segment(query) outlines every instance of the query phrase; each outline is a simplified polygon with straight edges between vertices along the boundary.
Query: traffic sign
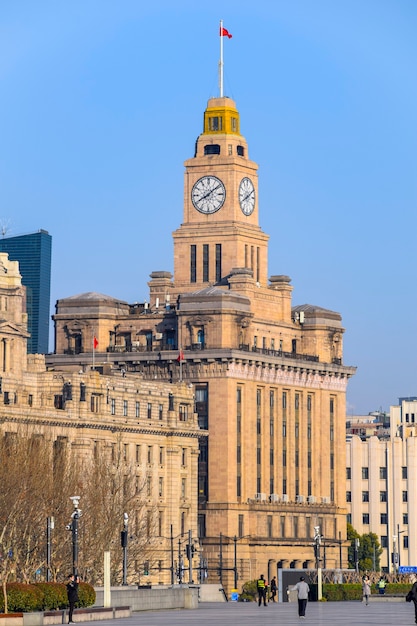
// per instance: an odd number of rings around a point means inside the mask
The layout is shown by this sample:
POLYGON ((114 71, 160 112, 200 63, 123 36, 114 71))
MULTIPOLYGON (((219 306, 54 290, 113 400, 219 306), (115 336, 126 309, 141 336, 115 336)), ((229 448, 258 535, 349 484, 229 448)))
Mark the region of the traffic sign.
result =
POLYGON ((417 574, 417 566, 399 566, 398 571, 399 573, 404 574, 417 574))

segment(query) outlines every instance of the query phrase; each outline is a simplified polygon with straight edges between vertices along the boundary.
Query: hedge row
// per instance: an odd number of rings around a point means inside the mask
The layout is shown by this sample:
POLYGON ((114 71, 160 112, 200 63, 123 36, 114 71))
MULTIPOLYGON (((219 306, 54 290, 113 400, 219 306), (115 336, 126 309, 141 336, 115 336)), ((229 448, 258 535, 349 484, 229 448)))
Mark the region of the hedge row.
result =
MULTIPOLYGON (((66 584, 49 582, 47 583, 36 583, 32 584, 16 583, 10 583, 6 585, 8 609, 9 612, 24 612, 41 611, 57 609, 62 609, 68 606, 66 584)), ((79 600, 76 607, 85 607, 92 606, 95 602, 96 593, 93 587, 87 583, 80 582, 78 589, 79 600)), ((4 612, 4 599, 2 586, 0 589, 0 612, 4 612)))
MULTIPOLYGON (((356 600, 362 600, 362 584, 323 584, 322 590, 322 594, 325 599, 329 601, 356 600)), ((398 583, 388 583, 385 588, 385 595, 403 595, 405 597, 411 586, 410 584, 398 583)), ((372 586, 371 591, 372 594, 378 594, 379 592, 376 586, 372 586)))

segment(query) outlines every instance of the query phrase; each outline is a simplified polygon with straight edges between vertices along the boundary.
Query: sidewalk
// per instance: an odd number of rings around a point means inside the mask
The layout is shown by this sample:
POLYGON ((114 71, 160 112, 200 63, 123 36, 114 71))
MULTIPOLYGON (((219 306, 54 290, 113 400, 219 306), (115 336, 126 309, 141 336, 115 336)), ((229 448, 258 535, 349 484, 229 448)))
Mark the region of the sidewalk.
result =
MULTIPOLYGON (((305 623, 314 626, 406 626, 414 624, 414 604, 394 602, 371 603, 367 606, 360 602, 317 602, 307 604, 306 620, 299 620, 297 612, 297 607, 296 603, 271 604, 259 607, 254 603, 201 603, 198 609, 190 610, 186 609, 138 612, 134 613, 132 617, 123 619, 117 621, 118 626, 181 626, 185 625, 200 626, 222 626, 226 625, 251 626, 293 626, 305 623)), ((115 626, 115 621, 102 620, 100 626, 115 626)))

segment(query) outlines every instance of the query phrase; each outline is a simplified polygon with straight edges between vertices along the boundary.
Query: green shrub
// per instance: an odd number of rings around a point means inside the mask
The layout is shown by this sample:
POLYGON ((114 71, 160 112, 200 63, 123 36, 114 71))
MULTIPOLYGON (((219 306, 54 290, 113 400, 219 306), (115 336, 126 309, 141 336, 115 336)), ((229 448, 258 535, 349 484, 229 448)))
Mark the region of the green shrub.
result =
POLYGON ((96 594, 93 586, 89 584, 84 582, 80 582, 78 589, 79 602, 77 604, 78 607, 87 607, 92 606, 95 602, 96 598, 96 594))
POLYGON ((322 590, 322 594, 325 599, 329 601, 362 600, 362 585, 358 583, 359 584, 323 584, 322 590))
MULTIPOLYGON (((47 582, 31 584, 15 583, 7 583, 8 612, 28 612, 61 609, 66 608, 68 604, 66 584, 60 583, 47 582)), ((79 600, 76 607, 85 607, 92 606, 95 602, 96 596, 94 588, 88 583, 80 582, 78 590, 79 600)), ((4 601, 2 588, 0 586, 0 612, 4 612, 4 601)))
POLYGON ((242 591, 239 596, 239 601, 256 601, 257 597, 257 580, 252 580, 254 581, 249 581, 244 583, 242 587, 242 591))
MULTIPOLYGON (((8 612, 29 612, 42 610, 43 602, 43 591, 34 585, 19 583, 9 583, 7 586, 7 594, 8 612)), ((3 591, 1 588, 0 595, 0 610, 4 612, 4 602, 3 591)))
POLYGON ((41 583, 35 583, 35 586, 40 589, 43 593, 44 597, 42 610, 62 609, 68 606, 66 587, 64 584, 52 582, 43 582, 41 583))

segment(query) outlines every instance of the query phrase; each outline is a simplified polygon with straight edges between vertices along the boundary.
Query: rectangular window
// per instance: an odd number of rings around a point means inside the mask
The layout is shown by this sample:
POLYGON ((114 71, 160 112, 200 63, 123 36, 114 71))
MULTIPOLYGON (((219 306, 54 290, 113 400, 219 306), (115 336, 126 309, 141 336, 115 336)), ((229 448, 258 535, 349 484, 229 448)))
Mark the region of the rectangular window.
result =
POLYGON ((153 447, 152 446, 148 446, 147 457, 147 463, 150 464, 152 463, 153 449, 153 447))
POLYGON ((159 497, 163 497, 163 477, 159 477, 158 486, 158 493, 159 497))
POLYGON ((287 463, 287 458, 286 451, 287 450, 283 449, 282 454, 282 461, 283 467, 286 467, 287 463))
POLYGON ((151 476, 147 476, 146 487, 147 491, 147 495, 148 497, 152 495, 152 481, 151 476))
POLYGON ((287 405, 287 393, 285 392, 283 392, 282 397, 282 408, 285 409, 286 409, 287 405))
POLYGON ((346 494, 346 502, 350 502, 352 501, 351 498, 351 491, 347 491, 346 494))
POLYGON ((203 244, 203 282, 209 282, 209 245, 207 244, 203 244))
POLYGON ((380 516, 380 524, 385 525, 388 523, 388 517, 387 513, 381 513, 380 516))
POLYGON ((362 502, 369 502, 369 491, 362 491, 362 502))
POLYGON ((135 417, 138 418, 140 417, 140 405, 139 401, 136 401, 135 404, 135 417))
POLYGON ((365 525, 369 525, 369 514, 367 513, 363 513, 362 516, 362 523, 365 525))
POLYGON ((272 515, 268 515, 267 518, 267 536, 268 538, 272 538, 273 534, 273 517, 272 515))
POLYGON ((222 244, 216 244, 215 251, 215 263, 216 273, 215 278, 216 282, 220 282, 222 277, 222 244))
POLYGON ((407 468, 408 467, 404 466, 402 468, 402 479, 407 479, 408 475, 407 468))
POLYGON ((196 261, 196 244, 195 246, 194 244, 190 246, 190 281, 191 283, 195 283, 197 282, 196 261))
POLYGON ((369 471, 368 467, 362 467, 362 479, 366 479, 365 480, 369 478, 369 471))
POLYGON ((123 459, 126 463, 128 461, 129 455, 129 444, 124 444, 123 447, 123 459))
POLYGON ((295 409, 298 410, 299 408, 299 395, 297 392, 295 395, 294 401, 295 409))
POLYGON ((162 465, 164 464, 164 449, 165 448, 161 447, 159 449, 159 464, 162 465))
POLYGON ((128 414, 128 402, 129 401, 125 400, 123 402, 123 416, 127 416, 128 414))
POLYGON ((179 407, 179 420, 182 421, 187 421, 188 415, 187 405, 180 404, 179 407))
POLYGON ((158 413, 160 422, 162 419, 163 421, 163 405, 161 404, 159 404, 158 413))
POLYGON ((379 470, 379 478, 383 480, 387 478, 387 468, 385 467, 380 467, 379 470))
POLYGON ((186 497, 186 478, 182 478, 181 481, 181 497, 184 498, 186 497))
POLYGON ((136 464, 140 464, 141 460, 141 447, 140 445, 136 445, 136 464))
POLYGON ((387 502, 387 491, 380 491, 380 502, 387 502))
POLYGON ((380 539, 381 541, 381 547, 383 548, 387 548, 388 546, 388 536, 381 535, 380 539))
POLYGON ((182 458, 181 463, 184 468, 187 464, 187 450, 186 448, 182 448, 182 458))
POLYGON ((100 410, 100 396, 92 393, 90 406, 91 412, 98 413, 100 410))
POLYGON ((403 515, 403 525, 408 525, 408 514, 406 513, 404 514, 403 515))
POLYGON ((152 418, 152 404, 148 402, 147 405, 147 418, 150 419, 152 418))
POLYGON ((114 398, 112 398, 110 403, 111 407, 111 415, 115 415, 116 413, 116 402, 114 398))
POLYGON ((244 516, 243 514, 239 514, 238 517, 238 535, 239 537, 243 537, 244 533, 244 516))
POLYGON ((408 492, 406 491, 402 491, 402 502, 408 502, 408 492))
POLYGON ((209 130, 214 131, 221 131, 222 129, 222 117, 220 116, 212 116, 214 117, 209 117, 209 130))
POLYGON ((408 549, 409 545, 409 540, 408 536, 404 535, 403 538, 403 547, 404 549, 408 549))
POLYGON ((346 479, 349 480, 351 479, 351 469, 352 468, 348 467, 346 469, 346 479))
POLYGON ((33 396, 34 395, 30 394, 28 396, 28 404, 29 406, 33 406, 33 396))

